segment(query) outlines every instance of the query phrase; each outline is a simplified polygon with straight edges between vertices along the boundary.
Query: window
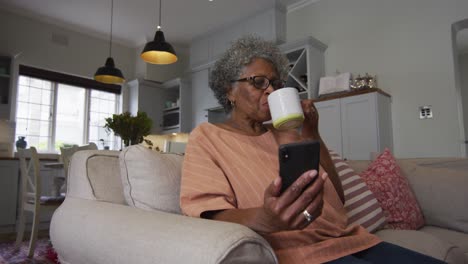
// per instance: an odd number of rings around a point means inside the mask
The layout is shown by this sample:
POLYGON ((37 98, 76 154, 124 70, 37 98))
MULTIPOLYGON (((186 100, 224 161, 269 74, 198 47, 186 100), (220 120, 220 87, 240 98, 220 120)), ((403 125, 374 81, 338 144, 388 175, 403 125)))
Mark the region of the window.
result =
POLYGON ((105 118, 110 117, 115 113, 118 106, 117 102, 115 99, 115 95, 111 93, 93 90, 91 90, 90 108, 89 115, 89 140, 96 143, 98 142, 106 146, 116 146, 112 149, 120 149, 120 138, 117 143, 115 137, 107 132, 104 127, 105 122, 105 118))
POLYGON ((51 148, 52 140, 52 119, 54 87, 52 82, 26 77, 20 76, 19 80, 16 121, 16 137, 21 136, 26 136, 29 146, 34 146, 41 150, 47 150, 51 148))
POLYGON ((56 112, 55 117, 55 149, 65 144, 72 145, 74 144, 81 145, 86 141, 85 134, 85 114, 86 110, 85 107, 86 89, 62 84, 58 84, 57 87, 56 112))
POLYGON ((115 136, 104 129, 105 119, 118 111, 120 98, 118 94, 81 87, 27 76, 20 75, 19 79, 17 103, 16 130, 16 137, 25 136, 29 146, 33 146, 42 152, 58 152, 60 147, 74 144, 81 145, 95 142, 101 150, 106 145, 111 149, 120 149, 120 139, 116 140, 115 136))

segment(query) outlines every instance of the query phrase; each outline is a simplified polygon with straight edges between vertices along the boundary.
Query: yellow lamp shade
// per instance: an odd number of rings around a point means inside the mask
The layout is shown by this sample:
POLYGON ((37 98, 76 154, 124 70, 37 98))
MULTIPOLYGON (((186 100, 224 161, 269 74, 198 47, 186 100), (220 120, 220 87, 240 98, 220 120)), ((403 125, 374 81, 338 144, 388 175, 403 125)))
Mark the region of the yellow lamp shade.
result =
POLYGON ((112 57, 108 57, 106 61, 105 66, 98 68, 94 76, 94 79, 99 82, 109 84, 120 84, 124 82, 125 80, 123 75, 121 71, 117 68, 116 68, 112 57))
POLYGON ((154 40, 146 44, 140 56, 145 62, 153 64, 168 64, 175 63, 178 59, 174 50, 171 44, 165 41, 164 33, 160 30, 156 31, 154 40))

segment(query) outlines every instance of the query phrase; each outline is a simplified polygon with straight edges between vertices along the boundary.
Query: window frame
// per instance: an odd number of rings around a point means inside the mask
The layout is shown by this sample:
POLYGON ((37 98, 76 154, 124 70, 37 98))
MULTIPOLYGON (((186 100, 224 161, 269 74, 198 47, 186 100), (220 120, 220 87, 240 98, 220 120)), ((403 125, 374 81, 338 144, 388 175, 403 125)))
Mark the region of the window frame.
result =
MULTIPOLYGON (((49 142, 47 145, 47 150, 38 150, 39 152, 46 153, 59 153, 55 148, 56 138, 57 116, 58 98, 58 91, 60 84, 66 85, 70 85, 70 84, 48 79, 44 77, 33 76, 19 73, 18 79, 22 77, 40 79, 38 80, 48 81, 52 83, 53 92, 50 93, 50 101, 52 104, 50 108, 49 119, 50 124, 48 136, 50 136, 49 142)), ((89 142, 90 133, 91 97, 92 90, 109 93, 113 95, 115 104, 114 107, 114 113, 121 113, 122 109, 122 94, 111 92, 101 89, 96 89, 85 87, 75 84, 73 86, 85 89, 84 104, 83 126, 84 128, 82 139, 83 144, 88 144, 85 142, 89 142)), ((115 149, 119 148, 120 137, 119 137, 112 133, 111 139, 113 143, 110 149, 115 149)), ((16 104, 18 108, 19 96, 17 93, 16 104)), ((19 90, 20 82, 18 82, 16 89, 19 90)), ((16 110, 15 120, 16 122, 18 118, 16 110)), ((99 142, 95 142, 97 146, 100 146, 99 142)), ((19 136, 18 135, 15 131, 15 136, 19 136)), ((26 119, 30 121, 30 118, 26 119)))

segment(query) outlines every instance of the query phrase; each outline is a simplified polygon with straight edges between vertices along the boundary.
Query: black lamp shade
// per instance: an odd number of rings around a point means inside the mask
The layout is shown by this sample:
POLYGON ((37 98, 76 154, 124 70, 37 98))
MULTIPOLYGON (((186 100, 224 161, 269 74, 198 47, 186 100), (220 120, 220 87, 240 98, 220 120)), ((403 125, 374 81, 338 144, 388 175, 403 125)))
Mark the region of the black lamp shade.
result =
POLYGON ((105 66, 98 68, 94 76, 94 79, 99 82, 103 83, 112 84, 119 84, 124 83, 125 79, 122 73, 119 69, 115 67, 115 65, 114 61, 112 57, 108 57, 106 60, 105 66))
POLYGON ((170 64, 176 62, 178 58, 177 57, 174 49, 171 44, 165 41, 164 33, 159 29, 155 34, 154 40, 146 44, 141 54, 141 57, 145 62, 153 64, 170 64))

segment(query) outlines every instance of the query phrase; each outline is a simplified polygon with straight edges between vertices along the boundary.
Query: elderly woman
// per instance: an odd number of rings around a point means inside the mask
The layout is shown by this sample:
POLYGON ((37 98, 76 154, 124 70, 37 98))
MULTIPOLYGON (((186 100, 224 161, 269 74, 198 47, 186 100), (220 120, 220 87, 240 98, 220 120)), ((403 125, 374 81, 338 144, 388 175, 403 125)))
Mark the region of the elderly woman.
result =
POLYGON ((273 247, 280 263, 322 263, 326 262, 339 263, 441 263, 435 259, 383 242, 360 226, 348 226, 346 213, 343 204, 341 185, 335 172, 326 148, 322 140, 321 165, 320 171, 308 171, 302 174, 293 185, 281 193, 281 179, 279 175, 278 149, 280 144, 310 139, 321 140, 318 131, 318 116, 315 108, 309 99, 302 102, 305 118, 301 131, 278 131, 263 123, 271 119, 267 98, 274 90, 283 88, 287 72, 287 61, 275 45, 252 36, 248 36, 240 39, 216 62, 210 78, 210 86, 219 102, 231 116, 223 123, 217 124, 203 123, 191 132, 186 151, 182 174, 181 199, 181 208, 186 215, 242 224, 262 235, 273 247), (315 179, 314 184, 307 184, 315 179))

